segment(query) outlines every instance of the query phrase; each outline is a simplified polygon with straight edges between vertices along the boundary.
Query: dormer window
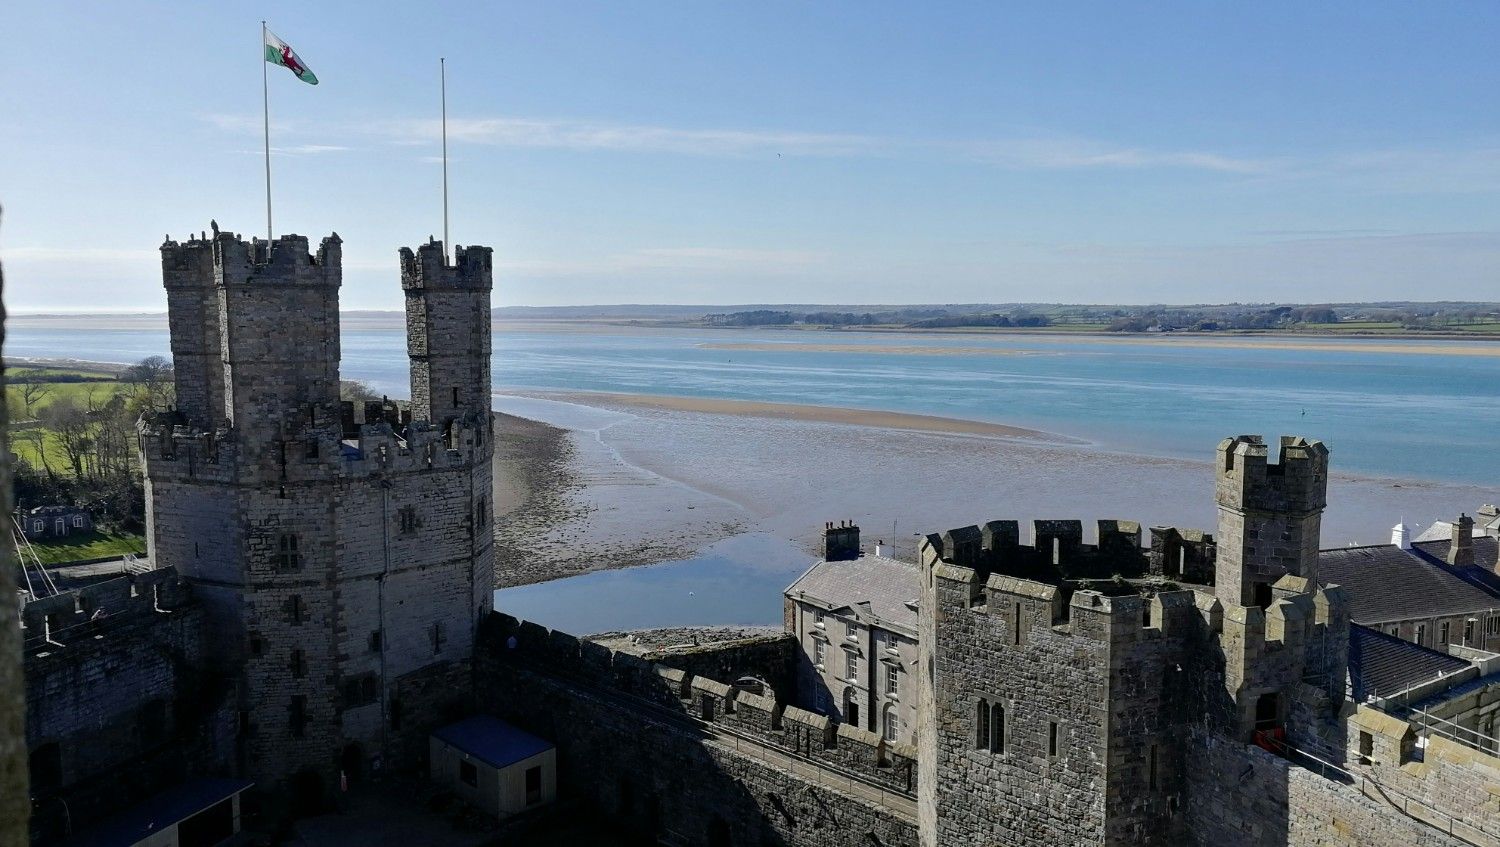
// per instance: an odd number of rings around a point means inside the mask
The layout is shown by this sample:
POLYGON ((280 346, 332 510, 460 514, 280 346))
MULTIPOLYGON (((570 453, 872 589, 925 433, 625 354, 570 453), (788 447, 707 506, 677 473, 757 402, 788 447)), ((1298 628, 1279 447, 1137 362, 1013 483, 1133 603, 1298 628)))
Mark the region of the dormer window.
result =
POLYGON ((826 628, 825 615, 824 610, 815 608, 813 612, 814 625, 819 628, 826 628))
POLYGON ((853 640, 858 639, 857 622, 853 620, 845 620, 845 634, 847 639, 853 640))

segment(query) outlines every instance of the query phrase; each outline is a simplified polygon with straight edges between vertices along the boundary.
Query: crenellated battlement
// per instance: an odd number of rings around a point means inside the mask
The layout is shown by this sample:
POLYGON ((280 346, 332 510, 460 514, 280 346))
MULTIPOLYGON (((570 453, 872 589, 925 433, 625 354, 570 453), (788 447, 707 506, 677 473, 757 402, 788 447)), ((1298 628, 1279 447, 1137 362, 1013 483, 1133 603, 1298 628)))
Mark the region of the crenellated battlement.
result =
POLYGON ((315 253, 309 251, 309 237, 295 234, 284 235, 271 242, 253 237, 247 242, 237 234, 215 230, 211 236, 204 234, 179 242, 168 237, 161 246, 165 284, 168 288, 205 287, 245 284, 290 284, 338 286, 341 280, 341 239, 336 232, 322 239, 315 253))
POLYGON ((1040 519, 1030 522, 1030 544, 1022 543, 1021 523, 1015 520, 995 520, 927 535, 919 540, 919 557, 927 566, 937 562, 973 569, 983 577, 996 573, 1052 584, 1081 579, 1144 578, 1171 579, 1201 585, 1213 584, 1214 536, 1198 530, 1151 527, 1151 548, 1142 548, 1142 527, 1139 522, 1114 519, 1096 520, 1092 544, 1085 540, 1084 521, 1075 519, 1040 519))
POLYGON ((1269 449, 1261 435, 1243 435, 1224 439, 1216 448, 1216 500, 1219 513, 1214 568, 1216 593, 1229 605, 1269 606, 1272 585, 1284 575, 1295 575, 1316 582, 1322 511, 1325 507, 1330 452, 1322 442, 1295 436, 1280 437, 1275 463, 1270 461, 1269 449))
POLYGON ((908 745, 888 743, 876 734, 831 721, 828 717, 783 704, 775 697, 755 694, 718 681, 661 664, 494 611, 483 622, 475 656, 482 691, 484 675, 503 672, 504 666, 514 664, 572 683, 627 695, 641 702, 643 717, 654 709, 664 709, 740 737, 847 772, 906 796, 915 791, 916 750, 908 745))
POLYGON ((409 248, 401 248, 399 252, 403 290, 446 290, 489 291, 492 287, 492 248, 479 246, 455 246, 453 262, 449 263, 442 243, 431 238, 428 243, 418 247, 415 253, 409 248))
POLYGON ((1323 442, 1295 436, 1282 436, 1279 441, 1276 462, 1270 461, 1269 449, 1261 435, 1242 435, 1225 439, 1217 446, 1218 466, 1217 499, 1221 506, 1231 506, 1244 510, 1290 512, 1313 512, 1325 508, 1329 452, 1323 442))
POLYGON ((54 656, 73 643, 90 643, 98 638, 108 638, 111 630, 137 621, 141 616, 168 614, 187 605, 192 599, 190 587, 172 567, 126 573, 114 578, 25 602, 21 610, 21 621, 28 658, 54 656))

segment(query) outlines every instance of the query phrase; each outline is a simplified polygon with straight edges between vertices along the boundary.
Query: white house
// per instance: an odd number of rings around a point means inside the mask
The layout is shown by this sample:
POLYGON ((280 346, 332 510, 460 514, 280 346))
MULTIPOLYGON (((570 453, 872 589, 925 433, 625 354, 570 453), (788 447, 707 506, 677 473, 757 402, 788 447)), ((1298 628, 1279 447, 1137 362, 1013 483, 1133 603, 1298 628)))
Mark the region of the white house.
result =
POLYGON ((491 716, 478 715, 437 730, 430 736, 430 776, 436 782, 449 786, 461 799, 500 819, 552 801, 556 795, 556 752, 553 744, 491 716))

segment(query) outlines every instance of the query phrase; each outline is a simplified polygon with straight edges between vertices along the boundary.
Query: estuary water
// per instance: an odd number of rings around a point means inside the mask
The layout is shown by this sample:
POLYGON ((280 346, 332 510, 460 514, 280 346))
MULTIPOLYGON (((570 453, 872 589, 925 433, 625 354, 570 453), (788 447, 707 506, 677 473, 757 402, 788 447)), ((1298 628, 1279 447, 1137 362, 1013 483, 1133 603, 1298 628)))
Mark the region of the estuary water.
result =
MULTIPOLYGON (((519 322, 497 324, 494 339, 495 408, 569 429, 579 485, 563 518, 539 524, 558 574, 602 566, 608 550, 657 550, 637 567, 585 574, 497 591, 497 605, 514 614, 578 633, 652 626, 779 623, 781 590, 810 564, 823 520, 853 519, 897 554, 911 554, 915 534, 995 518, 1124 518, 1154 524, 1213 528, 1212 449, 1224 435, 1303 433, 1329 443, 1334 467, 1323 545, 1384 542, 1397 519, 1422 526, 1500 498, 1500 345, 1434 341, 1148 338, 701 330, 519 322), (1016 425, 1066 437, 1057 443, 619 405, 591 392, 760 401, 915 413, 1016 425), (663 563, 662 538, 677 546, 663 563)), ((21 319, 9 320, 5 355, 127 362, 169 351, 160 319, 21 319)), ((342 372, 394 397, 407 394, 404 330, 398 320, 345 320, 342 372)))
MULTIPOLYGON (((1167 457, 1196 456, 1227 433, 1312 433, 1330 445, 1342 470, 1382 476, 1495 485, 1500 482, 1500 452, 1494 449, 1500 417, 1500 346, 1471 342, 1316 339, 1018 336, 665 329, 547 322, 498 324, 494 338, 494 379, 497 391, 553 390, 622 392, 825 405, 919 413, 1018 425, 1088 440, 1104 449, 1167 457)), ((159 320, 137 318, 91 326, 87 318, 16 318, 8 320, 5 354, 10 357, 61 357, 130 362, 152 354, 170 355, 167 335, 159 320)), ((395 320, 346 320, 342 338, 343 372, 398 397, 407 394, 404 328, 395 320)))

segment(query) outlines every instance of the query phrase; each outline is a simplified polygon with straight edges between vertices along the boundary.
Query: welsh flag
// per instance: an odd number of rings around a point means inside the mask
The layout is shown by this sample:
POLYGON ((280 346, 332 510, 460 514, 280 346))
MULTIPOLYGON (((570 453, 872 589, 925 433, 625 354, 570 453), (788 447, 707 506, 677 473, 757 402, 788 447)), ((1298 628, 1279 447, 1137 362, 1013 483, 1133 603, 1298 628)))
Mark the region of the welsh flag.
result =
POLYGON ((288 68, 298 79, 309 84, 316 85, 319 81, 314 74, 299 57, 292 48, 267 29, 264 29, 265 61, 288 68))

